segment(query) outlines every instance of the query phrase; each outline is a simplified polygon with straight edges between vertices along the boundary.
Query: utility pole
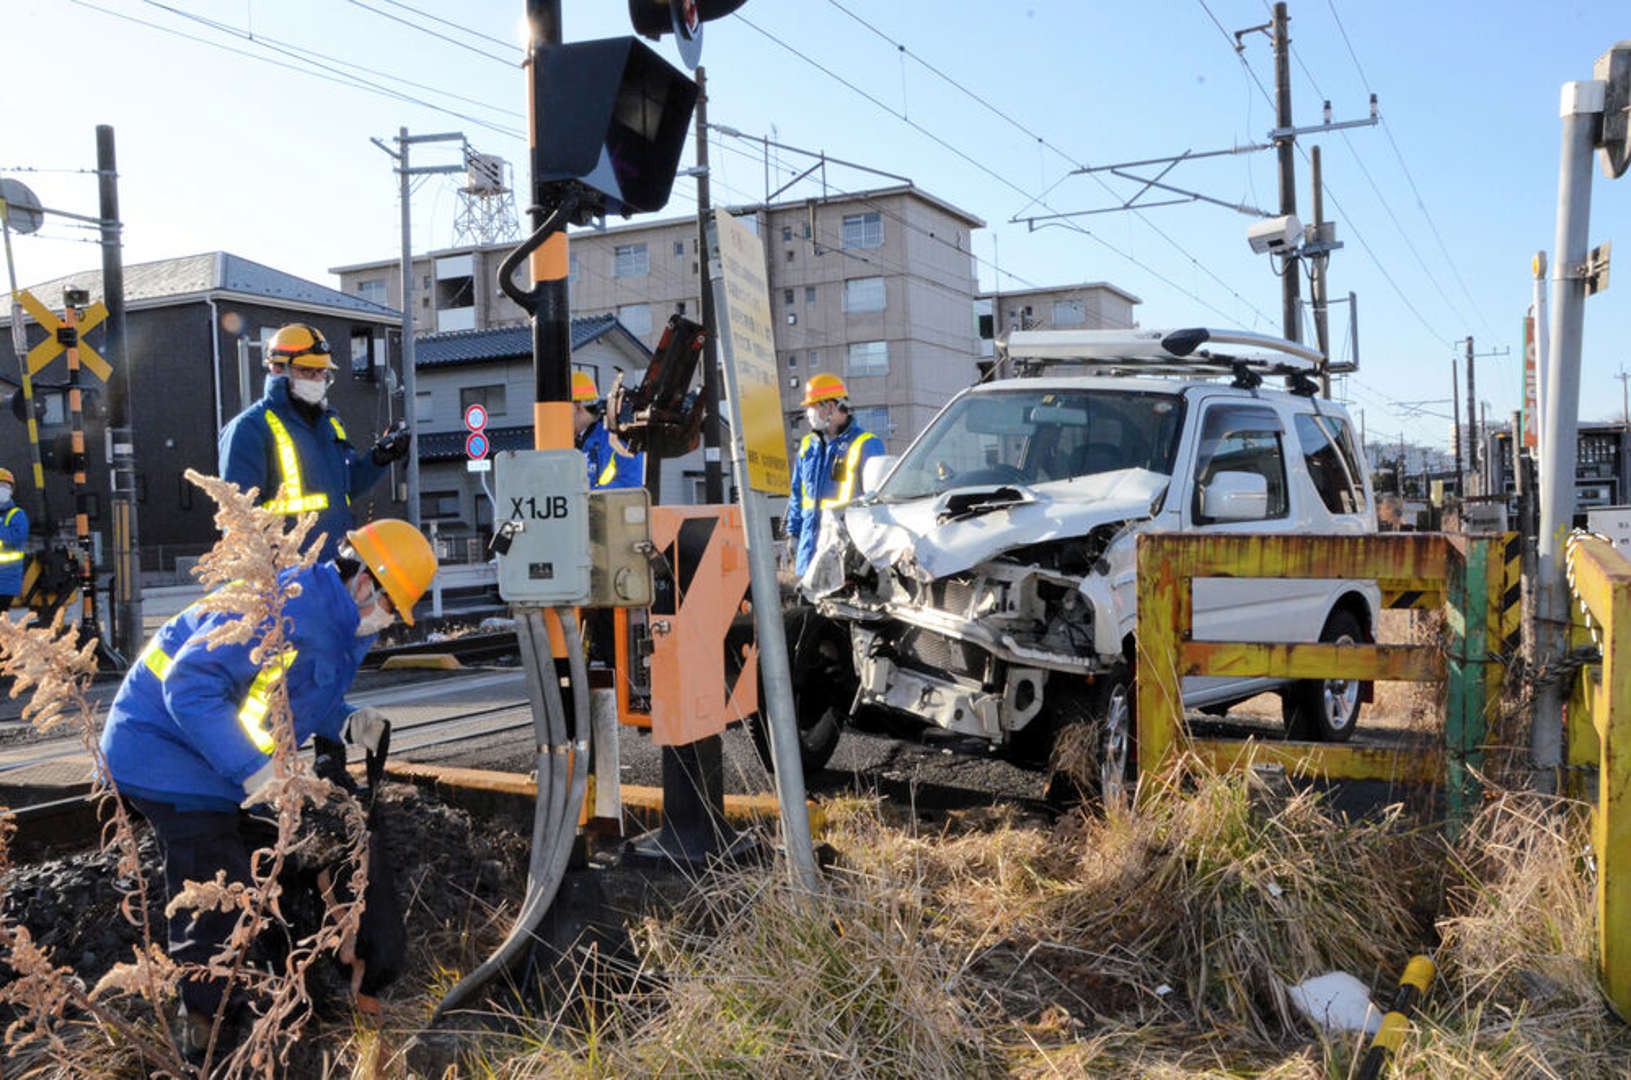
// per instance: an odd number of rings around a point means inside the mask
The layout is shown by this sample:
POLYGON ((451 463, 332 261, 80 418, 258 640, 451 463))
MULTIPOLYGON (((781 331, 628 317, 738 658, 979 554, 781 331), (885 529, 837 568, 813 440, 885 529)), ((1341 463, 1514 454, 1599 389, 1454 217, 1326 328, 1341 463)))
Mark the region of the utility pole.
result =
POLYGON ((126 659, 135 657, 142 645, 143 631, 141 576, 133 424, 130 411, 130 372, 126 350, 126 324, 114 130, 109 124, 96 127, 103 296, 108 312, 104 333, 103 353, 112 370, 107 383, 108 423, 112 455, 110 484, 114 557, 113 590, 110 602, 114 652, 126 659))
MULTIPOLYGON (((1275 60, 1276 104, 1276 143, 1279 171, 1279 213, 1283 216, 1296 214, 1295 167, 1291 88, 1287 4, 1282 0, 1274 5, 1272 36, 1275 60)), ((1283 297, 1283 319, 1286 340, 1301 342, 1300 289, 1298 259, 1295 254, 1287 254, 1284 260, 1282 277, 1283 297)))
POLYGON ((1473 337, 1469 336, 1465 340, 1465 363, 1467 394, 1468 451, 1467 458, 1467 469, 1470 476, 1477 476, 1479 467, 1477 424, 1477 398, 1475 388, 1474 363, 1475 358, 1473 337))
POLYGON ((415 274, 412 261, 411 222, 411 181, 413 176, 458 173, 464 172, 467 166, 462 162, 458 165, 410 167, 410 146, 419 143, 455 141, 467 145, 463 133, 445 133, 411 137, 404 125, 395 139, 399 149, 393 152, 381 139, 374 138, 370 140, 397 163, 401 220, 401 297, 402 301, 401 356, 405 402, 403 411, 410 435, 410 452, 406 461, 408 520, 418 528, 421 518, 419 492, 419 449, 417 437, 415 330, 415 274))
POLYGON ((709 169, 706 76, 704 66, 696 69, 698 89, 696 113, 697 197, 698 202, 696 243, 701 315, 705 338, 703 358, 704 428, 704 503, 717 506, 724 502, 721 455, 721 429, 719 419, 719 372, 717 342, 717 321, 712 287, 708 279, 708 246, 707 227, 712 214, 709 169))
POLYGON ((1461 414, 1458 384, 1452 361, 1452 401, 1453 423, 1452 439, 1454 450, 1458 494, 1465 495, 1465 484, 1463 464, 1461 425, 1461 414))
POLYGON ((1631 429, 1631 393, 1628 389, 1627 383, 1631 378, 1631 373, 1626 372, 1622 363, 1619 373, 1613 377, 1622 382, 1622 426, 1631 429))
POLYGON ((1326 367, 1320 373, 1321 396, 1331 398, 1331 382, 1329 373, 1330 351, 1328 320, 1326 273, 1329 255, 1325 247, 1325 228, 1321 157, 1321 148, 1317 145, 1311 148, 1311 173, 1315 240, 1320 246, 1312 255, 1312 298, 1317 347, 1326 359, 1326 367))

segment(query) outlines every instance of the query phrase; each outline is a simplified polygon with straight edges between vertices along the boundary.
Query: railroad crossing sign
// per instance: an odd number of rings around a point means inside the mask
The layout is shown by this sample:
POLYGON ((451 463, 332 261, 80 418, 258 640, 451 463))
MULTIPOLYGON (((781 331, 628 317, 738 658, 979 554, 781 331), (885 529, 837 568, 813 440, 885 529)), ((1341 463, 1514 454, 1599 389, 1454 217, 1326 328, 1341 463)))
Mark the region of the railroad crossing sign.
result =
MULTIPOLYGON (((25 289, 16 294, 17 300, 28 313, 48 334, 47 338, 28 351, 28 368, 30 375, 37 373, 68 348, 73 335, 64 321, 25 289)), ((104 302, 99 301, 82 310, 77 321, 79 356, 85 367, 105 382, 111 376, 111 366, 83 340, 83 336, 107 319, 108 310, 104 302)))

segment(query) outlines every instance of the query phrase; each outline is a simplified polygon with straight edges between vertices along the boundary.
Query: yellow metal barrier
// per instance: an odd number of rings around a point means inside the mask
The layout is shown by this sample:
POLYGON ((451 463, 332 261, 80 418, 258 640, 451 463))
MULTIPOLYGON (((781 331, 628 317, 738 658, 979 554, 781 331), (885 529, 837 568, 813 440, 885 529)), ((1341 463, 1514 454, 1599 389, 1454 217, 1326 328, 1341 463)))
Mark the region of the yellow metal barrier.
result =
POLYGON ((1435 534, 1336 536, 1146 533, 1138 540, 1137 741, 1141 771, 1156 776, 1181 749, 1220 769, 1240 768, 1248 761, 1282 764, 1292 774, 1333 778, 1445 783, 1451 822, 1460 822, 1476 804, 1488 716, 1498 704, 1504 667, 1501 650, 1510 570, 1505 556, 1510 536, 1470 537, 1435 534), (1330 678, 1448 682, 1449 697, 1443 748, 1388 748, 1292 741, 1250 742, 1189 736, 1184 727, 1180 682, 1186 676, 1330 678), (1387 606, 1416 607, 1428 596, 1447 606, 1451 645, 1277 644, 1193 640, 1192 580, 1217 577, 1377 579, 1387 606))
POLYGON ((1568 745, 1570 764, 1598 766, 1592 835, 1597 861, 1596 890, 1600 973, 1609 1002, 1622 1018, 1631 1020, 1631 563, 1602 538, 1576 534, 1566 547, 1571 588, 1588 615, 1603 652, 1599 670, 1583 669, 1569 710, 1568 745))

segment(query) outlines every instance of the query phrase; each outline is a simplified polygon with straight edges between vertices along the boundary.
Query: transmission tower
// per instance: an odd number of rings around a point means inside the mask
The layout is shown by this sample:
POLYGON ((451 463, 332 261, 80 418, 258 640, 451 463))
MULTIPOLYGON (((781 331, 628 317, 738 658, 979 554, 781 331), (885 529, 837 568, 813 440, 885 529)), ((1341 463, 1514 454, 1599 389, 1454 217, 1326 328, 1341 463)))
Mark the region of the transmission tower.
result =
POLYGON ((509 164, 499 156, 476 153, 467 146, 465 154, 467 183, 459 189, 460 201, 454 224, 454 245, 488 245, 517 241, 520 237, 509 164))

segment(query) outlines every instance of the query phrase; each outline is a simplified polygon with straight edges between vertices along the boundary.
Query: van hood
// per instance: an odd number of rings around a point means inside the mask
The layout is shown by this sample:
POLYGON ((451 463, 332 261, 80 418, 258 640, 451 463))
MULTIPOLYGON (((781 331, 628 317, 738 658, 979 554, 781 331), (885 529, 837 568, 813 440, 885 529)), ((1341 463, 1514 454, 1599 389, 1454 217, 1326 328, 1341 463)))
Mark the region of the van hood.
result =
POLYGON ((853 545, 874 567, 895 569, 920 580, 929 581, 964 571, 1011 549, 1051 540, 1083 536, 1098 525, 1150 517, 1152 503, 1170 481, 1170 476, 1143 469, 1128 469, 1036 485, 1002 484, 952 489, 939 495, 898 503, 860 503, 845 509, 844 524, 853 545))

